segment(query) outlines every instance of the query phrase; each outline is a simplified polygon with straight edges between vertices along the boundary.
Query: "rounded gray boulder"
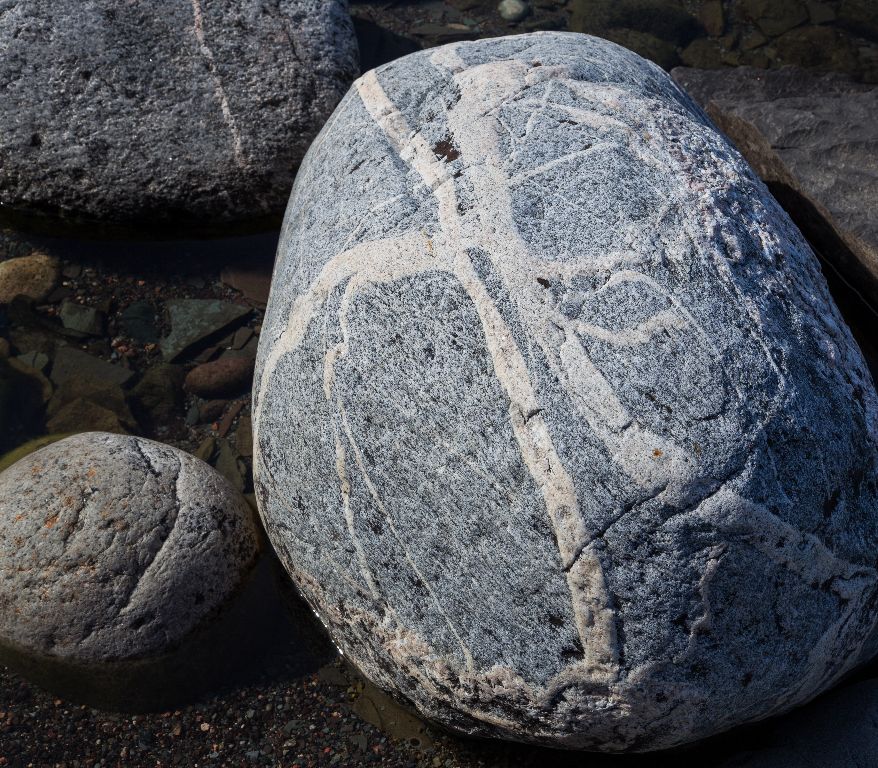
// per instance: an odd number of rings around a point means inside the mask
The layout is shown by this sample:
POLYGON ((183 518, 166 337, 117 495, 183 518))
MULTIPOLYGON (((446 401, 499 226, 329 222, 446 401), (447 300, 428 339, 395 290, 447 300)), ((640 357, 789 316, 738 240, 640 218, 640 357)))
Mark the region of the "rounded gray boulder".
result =
POLYGON ((665 72, 622 47, 582 34, 536 33, 446 46, 399 59, 358 79, 309 151, 292 192, 262 334, 254 388, 254 457, 257 497, 266 529, 291 575, 346 655, 377 684, 402 696, 428 716, 461 731, 573 748, 640 751, 674 746, 789 709, 827 688, 855 664, 876 621, 878 398, 860 352, 835 306, 808 244, 740 156, 665 72))
POLYGON ((92 432, 66 438, 25 457, 0 474, 0 643, 22 653, 80 663, 132 660, 169 651, 218 608, 240 586, 259 554, 257 521, 242 497, 211 467, 178 449, 138 437, 92 432))
POLYGON ((7 210, 148 223, 163 219, 200 224, 277 215, 283 208, 294 173, 308 146, 357 73, 357 44, 344 0, 280 0, 274 3, 185 0, 114 2, 110 0, 25 0, 0 7, 0 82, 5 84, 0 109, 0 198, 7 210))

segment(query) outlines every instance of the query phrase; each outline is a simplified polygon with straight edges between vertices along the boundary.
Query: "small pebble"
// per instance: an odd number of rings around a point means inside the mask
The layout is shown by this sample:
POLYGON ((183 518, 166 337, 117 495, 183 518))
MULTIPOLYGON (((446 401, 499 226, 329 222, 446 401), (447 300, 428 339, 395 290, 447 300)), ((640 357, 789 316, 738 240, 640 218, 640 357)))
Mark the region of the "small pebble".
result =
POLYGON ((251 386, 254 366, 254 359, 245 357, 226 357, 215 361, 202 364, 190 371, 186 377, 184 387, 188 391, 205 398, 219 398, 241 393, 248 390, 251 386))
POLYGON ((502 0, 498 6, 498 13, 505 21, 514 22, 520 21, 526 17, 530 12, 530 6, 521 0, 502 0))

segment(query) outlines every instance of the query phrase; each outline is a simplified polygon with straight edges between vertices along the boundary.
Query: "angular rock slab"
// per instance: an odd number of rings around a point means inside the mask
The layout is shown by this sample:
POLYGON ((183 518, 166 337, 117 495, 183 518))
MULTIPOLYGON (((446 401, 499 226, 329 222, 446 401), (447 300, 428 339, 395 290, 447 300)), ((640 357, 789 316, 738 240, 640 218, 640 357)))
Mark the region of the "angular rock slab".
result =
POLYGON ((821 254, 869 300, 873 307, 878 307, 878 221, 874 214, 878 191, 878 128, 873 117, 878 111, 878 85, 859 84, 840 74, 817 74, 792 67, 774 71, 743 67, 723 70, 674 69, 673 78, 697 101, 737 146, 821 254))
POLYGON ((308 152, 291 199, 260 343, 253 414, 256 491, 266 530, 292 576, 345 653, 377 684, 406 698, 422 713, 461 731, 569 747, 621 751, 669 747, 788 709, 828 687, 853 664, 876 620, 878 396, 805 240, 737 152, 662 70, 617 45, 581 34, 537 33, 447 46, 405 57, 360 77, 308 152))
POLYGON ((257 526, 244 499, 212 468, 178 449, 142 438, 94 432, 72 436, 27 455, 0 475, 0 644, 26 654, 79 663, 131 660, 160 654, 173 648, 218 608, 236 590, 255 561, 258 550, 257 526))
POLYGON ((171 324, 170 334, 161 340, 160 345, 164 358, 173 363, 194 347, 232 327, 251 313, 250 308, 212 299, 176 299, 166 302, 171 324))
POLYGON ((275 215, 283 209, 296 168, 308 146, 357 73, 357 46, 344 0, 281 0, 273 3, 178 0, 158 4, 142 0, 122 4, 108 0, 86 3, 27 0, 9 4, 0 13, 0 82, 4 82, 4 97, 0 105, 0 198, 7 207, 33 213, 59 213, 106 220, 152 222, 161 218, 200 223, 275 215))

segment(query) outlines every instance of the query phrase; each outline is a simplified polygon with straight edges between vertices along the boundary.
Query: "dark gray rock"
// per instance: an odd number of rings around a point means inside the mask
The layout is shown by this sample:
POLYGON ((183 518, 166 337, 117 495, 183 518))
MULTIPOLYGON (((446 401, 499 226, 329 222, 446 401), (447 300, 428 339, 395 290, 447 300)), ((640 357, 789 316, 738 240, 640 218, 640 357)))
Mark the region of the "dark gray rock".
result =
POLYGON ((872 0, 841 0, 839 11, 839 20, 859 36, 865 36, 878 41, 878 13, 872 0))
POLYGON ((119 326, 121 331, 135 341, 141 343, 154 343, 159 341, 159 335, 157 327, 157 316, 155 306, 149 301, 135 301, 119 314, 119 326))
POLYGON ((45 353, 33 351, 15 357, 22 363, 34 369, 44 373, 48 366, 50 361, 49 357, 45 353))
POLYGON ((242 323, 251 312, 250 308, 211 299, 177 299, 166 302, 171 324, 170 334, 161 340, 160 348, 166 361, 173 362, 183 357, 186 353, 242 323))
POLYGON ((739 149, 820 253, 867 297, 874 306, 878 306, 878 219, 874 215, 875 202, 878 198, 878 126, 873 118, 878 112, 878 85, 858 84, 839 74, 817 74, 794 68, 767 71, 747 67, 717 71, 675 69, 673 78, 702 106, 739 149))
POLYGON ((344 0, 282 0, 273 3, 178 0, 158 4, 141 0, 121 4, 107 0, 84 4, 70 1, 28 0, 4 8, 0 18, 0 81, 5 85, 0 113, 0 193, 7 208, 153 223, 160 218, 204 223, 277 214, 284 206, 296 167, 309 144, 357 72, 356 43, 344 0))
POLYGON ((348 658, 379 686, 407 698, 424 714, 462 731, 572 747, 620 751, 668 747, 789 709, 829 686, 853 664, 876 619, 878 396, 805 240, 734 148, 659 68, 607 41, 576 34, 539 33, 442 47, 400 59, 359 78, 309 152, 293 190, 260 343, 253 406, 255 489, 266 528, 286 567, 348 658))
POLYGON ((75 331, 86 336, 103 336, 106 330, 106 317, 105 313, 94 307, 79 304, 65 299, 60 306, 59 317, 64 327, 70 330, 75 331))
POLYGON ((619 33, 626 29, 646 33, 678 46, 684 46, 701 32, 698 20, 678 3, 671 3, 664 0, 569 0, 571 30, 581 32, 619 33))
POLYGON ((245 502, 217 472, 187 453, 146 439, 92 432, 62 440, 25 457, 0 475, 0 643, 23 652, 75 662, 125 660, 155 655, 173 647, 222 604, 239 585, 256 558, 258 542, 256 525, 245 502))
POLYGON ((53 394, 54 387, 51 382, 45 375, 43 371, 17 358, 10 358, 6 360, 7 365, 24 375, 36 389, 40 392, 42 401, 47 404, 53 394))
POLYGON ((132 400, 135 408, 145 420, 153 425, 165 424, 182 414, 182 409, 184 402, 183 384, 185 377, 185 370, 180 366, 163 363, 158 363, 147 370, 142 378, 132 390, 132 400))
POLYGON ((762 32, 769 36, 776 36, 804 23, 808 20, 809 16, 805 3, 800 0, 740 0, 740 6, 746 16, 757 25, 762 32))
POLYGON ((77 398, 58 408, 56 412, 47 418, 46 427, 51 433, 65 434, 91 432, 95 431, 119 434, 128 434, 130 430, 129 426, 123 422, 116 410, 87 398, 77 398))
POLYGON ((132 371, 122 366, 108 362, 73 347, 65 346, 58 348, 53 361, 51 372, 51 378, 57 387, 63 385, 72 379, 89 382, 102 386, 114 385, 121 386, 128 382, 134 375, 132 371))
POLYGON ((44 406, 44 395, 39 381, 22 370, 23 364, 16 365, 13 359, 0 360, 0 455, 16 447, 30 437, 42 432, 42 414, 44 406))
POLYGON ((680 56, 677 48, 673 43, 646 32, 624 28, 606 30, 601 36, 635 52, 647 59, 654 62, 663 68, 669 70, 680 63, 680 56))
MULTIPOLYGON (((76 407, 61 415, 55 425, 59 427, 55 432, 137 432, 138 424, 128 405, 124 392, 120 386, 100 379, 71 377, 57 388, 46 406, 46 419, 54 419, 76 401, 86 401, 99 407, 99 411, 78 403, 76 407), (107 411, 115 415, 115 423, 125 428, 109 429, 88 423, 91 414, 101 414, 100 419, 104 421, 107 411)), ((108 423, 114 423, 112 419, 108 423)))

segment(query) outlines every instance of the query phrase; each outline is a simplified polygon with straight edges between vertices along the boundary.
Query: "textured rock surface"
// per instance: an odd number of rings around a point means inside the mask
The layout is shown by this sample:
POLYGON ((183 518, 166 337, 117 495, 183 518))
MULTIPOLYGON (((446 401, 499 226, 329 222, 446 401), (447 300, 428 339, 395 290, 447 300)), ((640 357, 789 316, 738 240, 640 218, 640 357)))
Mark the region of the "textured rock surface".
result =
POLYGON ((51 372, 51 380, 60 387, 74 380, 81 382, 86 381, 96 385, 114 385, 121 386, 127 383, 134 375, 133 371, 121 365, 110 363, 74 347, 67 346, 58 348, 53 362, 51 372))
POLYGON ((60 268, 57 260, 50 256, 38 252, 30 255, 10 259, 0 262, 0 304, 10 302, 18 295, 24 295, 37 301, 43 301, 56 285, 60 275, 60 268))
POLYGON ((832 301, 809 246, 740 156, 661 70, 612 43, 580 35, 540 33, 437 48, 402 59, 358 79, 308 153, 289 205, 255 373, 254 460, 257 495, 268 533, 290 572, 348 657, 381 687, 398 691, 426 714, 462 731, 604 750, 644 750, 678 744, 789 708, 827 687, 852 665, 876 619, 876 449, 878 400, 859 351, 832 301))
POLYGON ((0 475, 0 642, 24 652, 79 662, 122 660, 152 655, 172 648, 218 607, 239 586, 257 554, 257 531, 245 501, 213 469, 181 450, 140 438, 92 432, 58 441, 22 459, 0 475))
POLYGON ((283 209, 296 167, 307 147, 357 72, 356 42, 343 0, 280 0, 272 3, 175 0, 158 4, 145 0, 123 3, 101 0, 85 4, 66 0, 27 0, 6 5, 0 14, 0 82, 5 84, 0 110, 0 199, 8 207, 34 211, 62 212, 113 220, 187 219, 201 223, 274 214, 283 209))
POLYGON ((673 78, 706 109, 710 116, 733 141, 819 251, 878 307, 878 220, 873 213, 878 196, 878 126, 873 118, 878 112, 878 85, 865 85, 836 74, 819 75, 793 68, 770 72, 749 68, 715 71, 674 69, 673 78))

